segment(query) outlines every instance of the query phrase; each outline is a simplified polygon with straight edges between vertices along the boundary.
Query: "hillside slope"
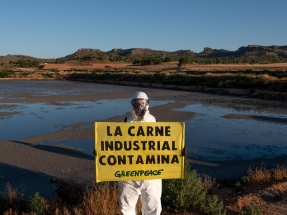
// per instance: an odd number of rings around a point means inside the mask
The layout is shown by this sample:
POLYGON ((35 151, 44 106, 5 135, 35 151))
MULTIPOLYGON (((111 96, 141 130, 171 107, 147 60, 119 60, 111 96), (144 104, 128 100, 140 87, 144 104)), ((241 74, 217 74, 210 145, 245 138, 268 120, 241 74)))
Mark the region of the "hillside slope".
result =
MULTIPOLYGON (((95 62, 133 62, 134 59, 151 58, 159 58, 168 61, 177 61, 181 58, 190 58, 199 61, 210 59, 212 60, 222 58, 230 63, 234 63, 255 61, 253 62, 268 63, 272 63, 287 62, 287 46, 271 46, 249 45, 238 48, 236 51, 232 51, 221 49, 214 49, 206 47, 202 52, 196 53, 191 50, 163 51, 165 50, 155 50, 144 48, 119 49, 115 49, 105 52, 98 49, 82 48, 71 54, 57 59, 41 59, 34 57, 22 55, 12 55, 0 56, 0 63, 8 63, 12 61, 16 62, 20 59, 31 60, 36 60, 40 62, 57 62, 55 63, 72 62, 88 63, 95 62)), ((208 62, 211 63, 218 63, 216 62, 208 62)))

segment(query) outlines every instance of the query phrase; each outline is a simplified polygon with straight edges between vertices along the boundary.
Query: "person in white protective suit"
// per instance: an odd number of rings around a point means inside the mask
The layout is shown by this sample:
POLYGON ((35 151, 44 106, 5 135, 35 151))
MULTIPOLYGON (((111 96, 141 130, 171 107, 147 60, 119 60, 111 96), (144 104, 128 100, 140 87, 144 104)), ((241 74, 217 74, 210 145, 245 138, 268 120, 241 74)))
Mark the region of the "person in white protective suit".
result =
MULTIPOLYGON (((142 215, 159 215, 162 209, 161 205, 162 183, 162 179, 154 179, 152 180, 143 180, 121 181, 118 182, 120 194, 120 198, 119 203, 120 209, 123 215, 133 215, 137 214, 136 206, 139 196, 141 197, 142 207, 142 215)), ((132 98, 131 105, 132 103, 133 109, 130 115, 124 119, 125 122, 157 122, 154 116, 150 114, 149 109, 149 100, 147 95, 143 92, 136 92, 132 98)))

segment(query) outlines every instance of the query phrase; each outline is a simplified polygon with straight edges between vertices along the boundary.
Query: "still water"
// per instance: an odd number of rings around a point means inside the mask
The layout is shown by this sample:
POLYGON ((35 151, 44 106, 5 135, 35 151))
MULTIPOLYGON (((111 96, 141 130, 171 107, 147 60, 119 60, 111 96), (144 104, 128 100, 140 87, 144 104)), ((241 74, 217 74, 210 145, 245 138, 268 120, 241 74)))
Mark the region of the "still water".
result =
POLYGON ((266 113, 263 114, 252 110, 246 111, 240 111, 228 108, 221 108, 209 106, 208 107, 201 104, 193 104, 181 109, 182 110, 195 112, 196 116, 190 120, 186 121, 186 129, 189 133, 186 138, 186 140, 192 147, 194 151, 193 157, 205 160, 234 160, 260 158, 271 158, 280 155, 287 154, 287 123, 281 124, 272 121, 266 122, 250 119, 235 119, 225 118, 224 116, 228 114, 237 114, 255 116, 267 116, 271 119, 283 119, 287 122, 287 115, 282 115, 266 113))
MULTIPOLYGON (((37 136, 62 130, 67 126, 73 124, 82 123, 81 129, 92 128, 95 121, 102 120, 118 115, 122 115, 130 111, 130 99, 115 99, 91 101, 75 101, 52 103, 35 103, 15 102, 3 103, 1 100, 7 98, 21 98, 25 99, 26 95, 33 96, 65 95, 89 93, 114 92, 128 91, 128 89, 122 86, 100 85, 96 89, 93 84, 86 83, 53 81, 19 81, 17 82, 0 82, 0 112, 7 113, 0 118, 0 140, 19 140, 34 136, 37 136)), ((196 159, 209 160, 234 160, 260 158, 270 158, 281 155, 287 154, 287 116, 282 114, 277 114, 265 112, 263 113, 252 110, 236 110, 236 109, 207 105, 190 101, 184 108, 178 109, 175 111, 189 111, 195 113, 195 116, 190 119, 185 121, 186 127, 186 145, 188 149, 188 156, 196 159), (226 116, 231 114, 236 115, 255 116, 270 120, 257 120, 253 118, 228 118, 226 116)), ((44 142, 43 144, 50 145, 61 144, 81 150, 85 153, 91 155, 93 148, 93 139, 69 139, 53 142, 44 142)), ((153 100, 152 106, 162 105, 173 101, 163 100, 153 100)))

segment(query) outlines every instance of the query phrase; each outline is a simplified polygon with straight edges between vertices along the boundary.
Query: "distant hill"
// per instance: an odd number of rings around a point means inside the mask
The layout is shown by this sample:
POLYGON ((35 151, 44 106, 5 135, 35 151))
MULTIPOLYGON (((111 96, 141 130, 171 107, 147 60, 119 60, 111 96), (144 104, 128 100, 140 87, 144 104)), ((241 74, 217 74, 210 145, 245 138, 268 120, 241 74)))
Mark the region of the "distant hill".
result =
POLYGON ((194 57, 195 53, 189 50, 181 50, 173 52, 153 50, 151 49, 136 48, 128 49, 113 49, 110 51, 104 52, 97 49, 82 48, 78 50, 74 53, 70 55, 68 55, 62 58, 59 58, 63 61, 74 61, 76 60, 84 62, 91 62, 89 61, 95 62, 110 61, 108 62, 115 61, 133 61, 133 59, 140 58, 147 58, 151 57, 164 59, 169 58, 173 60, 177 60, 183 57, 194 57))
POLYGON ((67 62, 78 62, 82 63, 101 62, 133 62, 137 59, 150 58, 158 58, 165 62, 172 61, 177 61, 182 58, 189 58, 198 63, 270 63, 287 62, 287 46, 271 46, 249 45, 245 47, 241 47, 235 51, 230 51, 222 49, 213 49, 206 47, 201 53, 196 53, 190 50, 180 50, 172 52, 168 51, 164 51, 141 48, 121 49, 113 49, 110 51, 105 52, 98 49, 83 48, 79 49, 74 53, 60 58, 52 59, 43 59, 22 55, 12 55, 0 56, 0 63, 7 63, 11 61, 17 62, 19 59, 32 60, 37 60, 40 62, 54 62, 58 63, 67 62))
POLYGON ((228 57, 233 58, 248 57, 246 58, 255 57, 278 57, 287 58, 287 46, 264 46, 254 45, 250 45, 246 47, 240 47, 238 50, 234 51, 230 51, 222 49, 218 50, 219 49, 204 48, 203 52, 198 53, 197 56, 200 57, 210 57, 208 58, 217 57, 228 57))
POLYGON ((9 54, 5 56, 0 56, 0 63, 18 62, 16 61, 20 60, 27 60, 43 62, 53 62, 56 60, 54 59, 43 59, 29 56, 23 55, 13 55, 9 54))

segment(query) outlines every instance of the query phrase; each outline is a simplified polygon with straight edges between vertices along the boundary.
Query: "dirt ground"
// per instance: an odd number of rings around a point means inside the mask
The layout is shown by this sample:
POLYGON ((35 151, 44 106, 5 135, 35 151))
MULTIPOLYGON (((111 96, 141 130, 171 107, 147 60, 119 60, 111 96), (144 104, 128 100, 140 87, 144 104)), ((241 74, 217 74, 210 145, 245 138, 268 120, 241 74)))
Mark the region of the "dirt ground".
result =
MULTIPOLYGON (((177 62, 171 62, 169 63, 165 63, 158 65, 150 65, 140 66, 124 63, 97 63, 82 65, 76 65, 71 63, 59 64, 46 64, 44 68, 45 69, 71 70, 74 69, 85 69, 89 70, 96 69, 128 69, 151 70, 157 71, 164 70, 178 70, 177 62)), ((186 67, 182 70, 208 71, 220 70, 242 70, 251 69, 255 71, 258 70, 287 70, 287 63, 277 63, 273 64, 209 64, 211 65, 205 64, 206 65, 198 64, 190 64, 184 66, 186 67)))
POLYGON ((113 63, 106 63, 108 64, 102 63, 94 63, 82 65, 76 65, 72 63, 66 63, 64 64, 46 64, 44 67, 44 69, 53 69, 64 70, 81 69, 91 70, 92 69, 97 69, 114 68, 124 68, 128 66, 129 66, 129 64, 113 63))

